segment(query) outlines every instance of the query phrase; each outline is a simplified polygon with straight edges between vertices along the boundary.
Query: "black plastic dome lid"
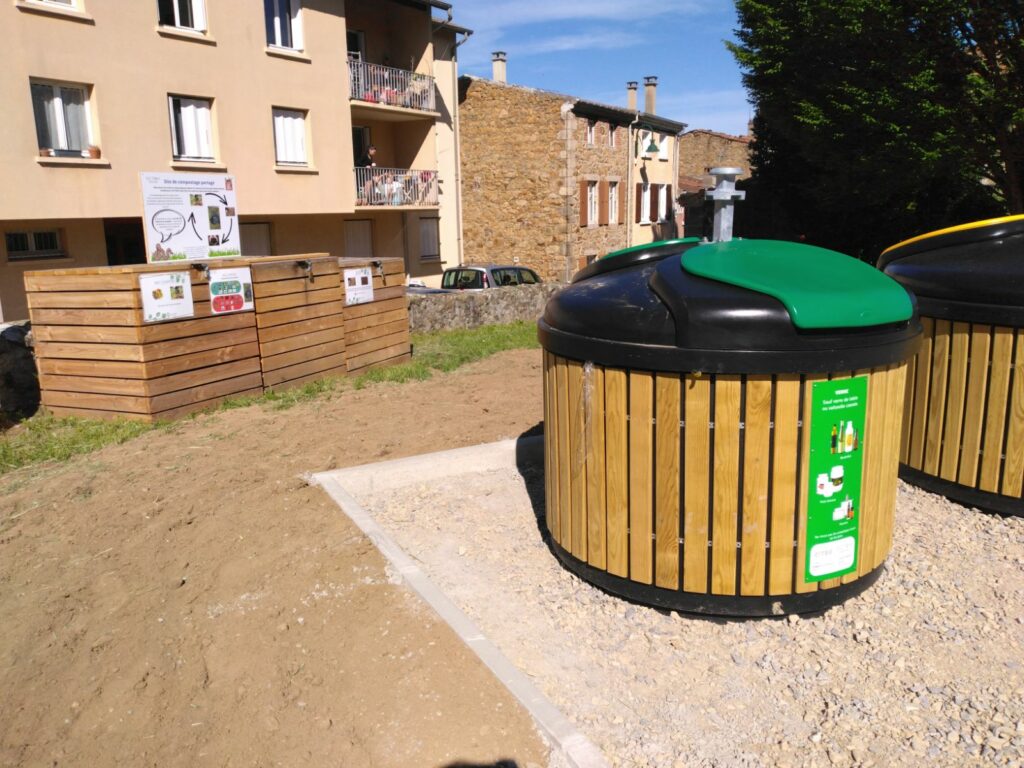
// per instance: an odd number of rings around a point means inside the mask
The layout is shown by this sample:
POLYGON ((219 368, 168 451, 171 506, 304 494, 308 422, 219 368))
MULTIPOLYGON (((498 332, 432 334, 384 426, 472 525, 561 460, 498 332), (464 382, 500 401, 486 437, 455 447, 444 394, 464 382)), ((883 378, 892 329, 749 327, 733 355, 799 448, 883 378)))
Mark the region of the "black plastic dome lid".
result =
POLYGON ((878 267, 917 295, 922 314, 937 318, 973 322, 1024 326, 1024 216, 1011 216, 965 224, 921 235, 888 248, 880 257, 878 267))
POLYGON ((614 367, 672 372, 743 373, 804 373, 854 370, 901 362, 915 351, 920 329, 913 297, 898 284, 864 263, 831 251, 793 243, 753 240, 678 247, 679 258, 662 257, 579 279, 551 297, 538 327, 542 347, 563 357, 614 367), (785 292, 787 275, 808 295, 795 299, 785 292), (878 303, 882 295, 883 309, 863 312, 858 306, 878 303), (712 278, 685 268, 688 261, 703 267, 712 278), (836 325, 828 328, 829 302, 834 302, 836 325), (793 319, 817 317, 809 326, 799 327, 793 319), (807 314, 807 300, 815 303, 815 312, 807 314), (800 266, 800 278, 791 274, 795 264, 800 266), (780 298, 766 292, 781 287, 780 298), (848 270, 856 272, 860 280, 850 280, 848 270), (757 289, 735 283, 749 280, 757 289))
POLYGON ((651 242, 611 252, 589 264, 578 272, 573 278, 571 282, 577 282, 591 277, 598 274, 602 274, 646 261, 656 261, 671 255, 678 254, 701 243, 702 239, 698 237, 685 238, 651 242))

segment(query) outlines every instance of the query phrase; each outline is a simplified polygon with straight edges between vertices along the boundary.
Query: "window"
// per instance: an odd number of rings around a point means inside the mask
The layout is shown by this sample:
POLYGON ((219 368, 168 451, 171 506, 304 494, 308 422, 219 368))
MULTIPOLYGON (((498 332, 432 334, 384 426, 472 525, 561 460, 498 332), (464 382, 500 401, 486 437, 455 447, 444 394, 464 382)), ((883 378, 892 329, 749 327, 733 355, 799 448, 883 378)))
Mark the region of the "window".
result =
POLYGON ((171 118, 173 158, 177 160, 213 161, 214 157, 212 137, 211 100, 169 95, 171 118))
POLYGON ((206 32, 206 24, 204 0, 158 0, 159 21, 161 25, 174 27, 202 32, 206 32))
POLYGON ((648 183, 643 183, 641 192, 640 207, 641 216, 640 221, 643 223, 650 223, 651 219, 651 185, 648 183))
POLYGON ((608 146, 615 149, 616 143, 616 126, 612 124, 609 124, 608 129, 608 146))
POLYGON ((436 260, 440 258, 439 247, 439 220, 436 218, 420 218, 420 256, 421 260, 436 260))
POLYGON ((658 197, 657 221, 664 221, 668 219, 668 186, 663 184, 657 185, 658 197))
POLYGON ((658 145, 659 149, 658 156, 660 160, 669 160, 669 139, 668 135, 661 135, 658 141, 658 145))
POLYGON ((8 260, 50 258, 62 257, 66 255, 61 247, 59 232, 54 230, 10 232, 5 233, 5 240, 8 260))
POLYGON ((588 119, 586 129, 586 141, 587 145, 593 145, 595 140, 595 121, 588 119))
POLYGON ((307 165, 308 161, 306 149, 306 112, 302 111, 272 108, 276 156, 276 163, 284 165, 307 165))
POLYGON ((519 275, 519 283, 526 285, 536 284, 541 282, 539 276, 532 270, 525 268, 519 268, 517 271, 519 275))
POLYGON ((88 99, 87 86, 55 83, 32 82, 30 87, 39 149, 51 149, 55 155, 86 156, 90 141, 88 99))
POLYGON ((587 225, 594 225, 598 223, 598 183, 595 181, 587 181, 587 196, 586 200, 587 208, 587 225))
POLYGON ((267 43, 272 46, 301 50, 303 46, 300 13, 300 0, 264 0, 267 43))
POLYGON ((608 224, 618 224, 619 195, 619 182, 609 182, 608 189, 608 224))

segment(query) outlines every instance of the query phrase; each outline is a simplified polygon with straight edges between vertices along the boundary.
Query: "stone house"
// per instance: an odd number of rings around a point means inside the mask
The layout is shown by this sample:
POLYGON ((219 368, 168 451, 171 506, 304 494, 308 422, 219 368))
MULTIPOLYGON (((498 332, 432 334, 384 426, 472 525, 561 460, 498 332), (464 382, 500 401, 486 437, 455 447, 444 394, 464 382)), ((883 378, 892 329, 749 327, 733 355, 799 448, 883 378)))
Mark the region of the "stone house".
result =
POLYGON ((671 236, 677 229, 673 189, 679 157, 678 138, 685 125, 654 115, 656 78, 645 79, 646 100, 644 112, 636 108, 637 82, 629 83, 627 108, 606 105, 563 94, 510 84, 506 80, 506 58, 503 52, 494 53, 492 80, 463 75, 459 80, 460 147, 463 213, 463 250, 465 263, 521 263, 538 271, 545 280, 567 280, 582 266, 610 251, 671 236))

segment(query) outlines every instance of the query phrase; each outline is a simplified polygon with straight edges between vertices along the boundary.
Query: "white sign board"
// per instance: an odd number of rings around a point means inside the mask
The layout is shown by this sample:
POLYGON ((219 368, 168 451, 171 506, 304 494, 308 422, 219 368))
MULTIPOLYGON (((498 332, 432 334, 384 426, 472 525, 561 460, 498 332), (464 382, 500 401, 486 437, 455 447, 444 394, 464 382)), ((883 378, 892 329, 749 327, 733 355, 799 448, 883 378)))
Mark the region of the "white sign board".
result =
POLYGON ((143 321, 148 323, 194 317, 190 275, 186 270, 177 272, 140 274, 139 279, 143 310, 143 321))
POLYGON ((211 309, 212 314, 223 314, 250 310, 254 309, 254 303, 251 271, 248 267, 228 269, 209 269, 209 285, 211 309))
POLYGON ((344 269, 345 301, 346 306, 356 305, 373 301, 373 287, 372 272, 369 267, 344 269))
POLYGON ((226 257, 236 257, 242 255, 233 176, 222 174, 196 173, 154 173, 144 172, 140 174, 144 203, 144 218, 148 261, 152 263, 179 260, 193 260, 226 257))

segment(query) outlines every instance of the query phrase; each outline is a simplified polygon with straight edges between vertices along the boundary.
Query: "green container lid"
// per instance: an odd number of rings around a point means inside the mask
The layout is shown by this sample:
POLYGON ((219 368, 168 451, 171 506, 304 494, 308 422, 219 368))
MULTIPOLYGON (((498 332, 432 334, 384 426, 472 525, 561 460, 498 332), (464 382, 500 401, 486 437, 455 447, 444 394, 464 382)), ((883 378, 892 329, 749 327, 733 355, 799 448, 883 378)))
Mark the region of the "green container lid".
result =
POLYGON ((701 245, 682 253, 681 262, 684 270, 694 275, 770 295, 784 304, 795 327, 809 330, 875 326, 908 321, 913 313, 912 303, 905 289, 895 281, 866 263, 840 253, 818 247, 789 242, 766 240, 735 240, 701 245))

